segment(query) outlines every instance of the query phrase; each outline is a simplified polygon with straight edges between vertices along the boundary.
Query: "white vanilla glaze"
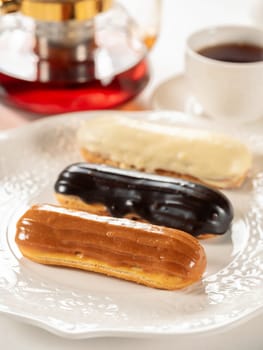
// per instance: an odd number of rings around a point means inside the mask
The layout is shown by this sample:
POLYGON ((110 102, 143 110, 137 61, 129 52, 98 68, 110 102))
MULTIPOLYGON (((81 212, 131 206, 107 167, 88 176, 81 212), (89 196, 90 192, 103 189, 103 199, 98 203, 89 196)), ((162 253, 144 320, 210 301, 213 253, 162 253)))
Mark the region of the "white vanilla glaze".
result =
POLYGON ((208 130, 172 125, 165 125, 158 122, 135 119, 128 118, 124 116, 102 116, 102 117, 90 119, 79 129, 77 137, 80 147, 86 149, 90 152, 96 153, 128 167, 133 165, 137 169, 143 169, 148 172, 153 172, 157 169, 160 169, 194 177, 212 185, 220 182, 224 183, 245 176, 251 166, 252 160, 251 154, 247 147, 241 142, 226 135, 212 132, 208 130))

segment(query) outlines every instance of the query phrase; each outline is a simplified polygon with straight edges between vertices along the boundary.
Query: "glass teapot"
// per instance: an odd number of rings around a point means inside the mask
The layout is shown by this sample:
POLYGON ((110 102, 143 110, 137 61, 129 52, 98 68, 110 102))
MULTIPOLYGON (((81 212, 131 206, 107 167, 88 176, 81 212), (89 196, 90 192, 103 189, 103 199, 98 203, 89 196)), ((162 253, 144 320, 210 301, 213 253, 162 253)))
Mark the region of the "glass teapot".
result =
POLYGON ((84 110, 94 110, 112 108, 127 101, 140 93, 149 81, 149 68, 147 58, 148 51, 154 42, 158 29, 159 0, 126 0, 120 1, 102 0, 0 0, 0 84, 2 91, 2 99, 6 102, 28 111, 40 114, 53 114, 84 110))

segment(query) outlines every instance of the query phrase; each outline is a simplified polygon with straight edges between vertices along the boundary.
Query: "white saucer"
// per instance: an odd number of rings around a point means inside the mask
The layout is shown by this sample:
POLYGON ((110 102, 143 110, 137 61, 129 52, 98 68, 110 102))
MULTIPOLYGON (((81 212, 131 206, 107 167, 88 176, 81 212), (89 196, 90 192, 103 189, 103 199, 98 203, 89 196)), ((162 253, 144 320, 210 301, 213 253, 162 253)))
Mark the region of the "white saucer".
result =
POLYGON ((209 116, 192 92, 187 81, 185 74, 181 73, 170 78, 159 85, 154 91, 151 97, 151 102, 152 109, 159 111, 164 110, 183 112, 183 113, 189 123, 193 124, 197 123, 200 126, 208 124, 213 128, 224 130, 234 129, 235 130, 238 124, 238 128, 243 128, 247 130, 252 134, 257 133, 259 129, 262 130, 263 124, 263 118, 259 118, 255 120, 237 121, 233 121, 233 123, 229 120, 216 120, 209 116))
POLYGON ((185 75, 182 73, 171 78, 160 84, 153 93, 151 100, 151 104, 154 110, 175 110, 184 112, 191 115, 208 118, 203 109, 191 91, 188 85, 185 75))

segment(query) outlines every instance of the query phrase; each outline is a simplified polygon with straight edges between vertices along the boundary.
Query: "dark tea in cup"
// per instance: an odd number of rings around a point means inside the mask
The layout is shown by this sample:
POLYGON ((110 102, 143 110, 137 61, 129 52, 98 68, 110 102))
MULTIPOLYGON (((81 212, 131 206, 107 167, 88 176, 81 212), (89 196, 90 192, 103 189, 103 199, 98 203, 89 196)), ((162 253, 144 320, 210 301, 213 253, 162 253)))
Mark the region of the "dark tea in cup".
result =
POLYGON ((198 51, 199 54, 208 58, 226 62, 240 63, 244 63, 255 62, 263 61, 263 47, 257 45, 244 42, 245 43, 226 43, 210 46, 204 47, 198 51))

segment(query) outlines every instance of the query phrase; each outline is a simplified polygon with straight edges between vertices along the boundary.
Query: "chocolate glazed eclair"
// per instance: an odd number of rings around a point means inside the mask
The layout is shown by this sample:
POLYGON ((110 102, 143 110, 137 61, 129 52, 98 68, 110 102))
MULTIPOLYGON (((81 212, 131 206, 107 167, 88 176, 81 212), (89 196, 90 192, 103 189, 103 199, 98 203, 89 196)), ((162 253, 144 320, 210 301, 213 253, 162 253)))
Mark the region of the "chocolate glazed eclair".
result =
POLYGON ((86 163, 78 163, 69 166, 61 172, 55 184, 55 192, 57 200, 65 207, 87 211, 93 214, 128 218, 168 227, 182 230, 196 236, 221 235, 227 231, 233 218, 233 209, 231 203, 224 194, 219 191, 189 181, 133 171, 129 171, 102 165, 98 165, 86 163))

